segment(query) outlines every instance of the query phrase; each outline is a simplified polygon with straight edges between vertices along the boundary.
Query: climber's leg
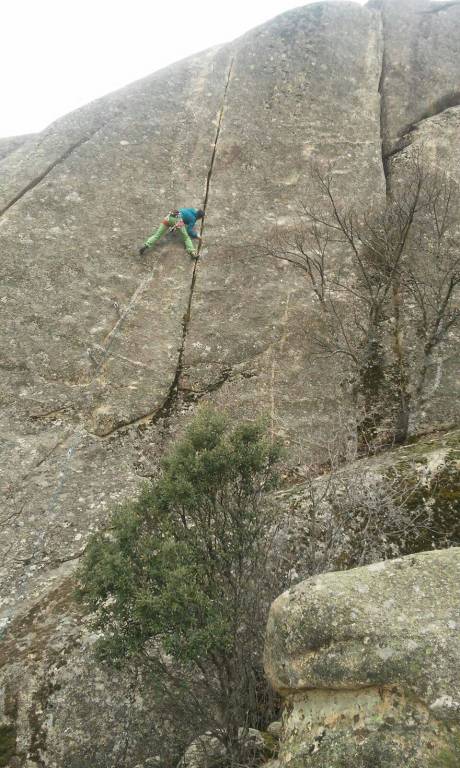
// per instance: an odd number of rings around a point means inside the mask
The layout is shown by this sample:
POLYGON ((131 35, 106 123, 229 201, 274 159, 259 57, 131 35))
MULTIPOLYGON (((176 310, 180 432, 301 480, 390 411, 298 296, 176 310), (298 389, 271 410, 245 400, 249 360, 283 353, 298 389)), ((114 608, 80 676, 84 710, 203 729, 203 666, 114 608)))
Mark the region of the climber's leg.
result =
POLYGON ((185 225, 179 228, 183 239, 185 248, 188 253, 192 256, 196 255, 195 249, 189 234, 185 225))
POLYGON ((152 248, 156 243, 168 230, 169 226, 164 222, 168 221, 165 219, 159 226, 155 232, 145 242, 145 246, 148 248, 152 248))

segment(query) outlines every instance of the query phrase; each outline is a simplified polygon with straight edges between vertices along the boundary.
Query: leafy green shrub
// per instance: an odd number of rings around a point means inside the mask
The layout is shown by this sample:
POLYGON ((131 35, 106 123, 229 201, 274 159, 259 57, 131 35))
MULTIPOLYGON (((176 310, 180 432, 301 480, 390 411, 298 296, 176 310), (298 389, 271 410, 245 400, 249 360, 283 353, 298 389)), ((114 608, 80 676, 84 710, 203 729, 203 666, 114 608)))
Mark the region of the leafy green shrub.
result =
POLYGON ((165 720, 173 723, 177 745, 205 732, 218 737, 225 748, 229 766, 241 762, 245 729, 262 725, 272 715, 273 704, 264 679, 261 660, 265 623, 270 602, 285 586, 274 544, 276 526, 272 509, 266 503, 265 494, 275 486, 279 447, 268 440, 261 424, 245 422, 233 427, 227 418, 212 411, 203 411, 163 461, 161 478, 144 488, 138 499, 115 512, 110 530, 92 537, 80 573, 80 597, 94 613, 94 625, 102 633, 98 645, 99 657, 112 663, 134 660, 148 667, 165 720))

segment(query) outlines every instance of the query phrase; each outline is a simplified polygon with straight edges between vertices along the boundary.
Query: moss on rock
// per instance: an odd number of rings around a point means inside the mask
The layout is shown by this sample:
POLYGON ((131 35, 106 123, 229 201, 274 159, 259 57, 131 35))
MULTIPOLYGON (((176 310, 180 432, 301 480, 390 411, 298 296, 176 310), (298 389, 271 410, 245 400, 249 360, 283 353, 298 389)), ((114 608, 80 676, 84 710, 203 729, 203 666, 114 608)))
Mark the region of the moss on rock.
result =
POLYGON ((17 730, 15 725, 0 725, 0 766, 3 767, 8 765, 11 759, 16 753, 16 744, 17 730))

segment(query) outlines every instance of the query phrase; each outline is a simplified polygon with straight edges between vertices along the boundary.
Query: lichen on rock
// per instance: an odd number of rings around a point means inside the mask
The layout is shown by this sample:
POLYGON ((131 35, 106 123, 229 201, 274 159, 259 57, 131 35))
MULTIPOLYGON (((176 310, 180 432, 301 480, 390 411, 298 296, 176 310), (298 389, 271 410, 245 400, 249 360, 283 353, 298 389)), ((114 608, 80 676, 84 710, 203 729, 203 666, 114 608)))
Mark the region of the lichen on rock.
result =
POLYGON ((346 759, 354 765, 394 768, 427 766, 435 753, 447 749, 452 734, 460 733, 459 693, 460 689, 460 548, 418 554, 341 573, 324 574, 305 581, 280 596, 272 606, 268 623, 266 647, 266 671, 273 684, 287 699, 283 741, 280 755, 281 765, 320 767, 347 765, 346 759))

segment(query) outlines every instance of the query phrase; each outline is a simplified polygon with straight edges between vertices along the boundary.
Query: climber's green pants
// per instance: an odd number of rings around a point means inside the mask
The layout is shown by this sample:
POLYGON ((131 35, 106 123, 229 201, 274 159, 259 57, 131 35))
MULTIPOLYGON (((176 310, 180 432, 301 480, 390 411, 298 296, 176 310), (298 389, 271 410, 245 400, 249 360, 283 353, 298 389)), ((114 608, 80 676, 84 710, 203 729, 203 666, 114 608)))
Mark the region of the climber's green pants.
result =
MULTIPOLYGON (((175 226, 179 220, 178 218, 171 215, 168 215, 163 221, 151 237, 150 237, 145 241, 145 245, 149 248, 153 247, 160 238, 167 232, 169 228, 175 226)), ((195 254, 195 250, 191 238, 187 231, 185 224, 177 228, 180 232, 183 239, 185 248, 189 254, 195 254)))

